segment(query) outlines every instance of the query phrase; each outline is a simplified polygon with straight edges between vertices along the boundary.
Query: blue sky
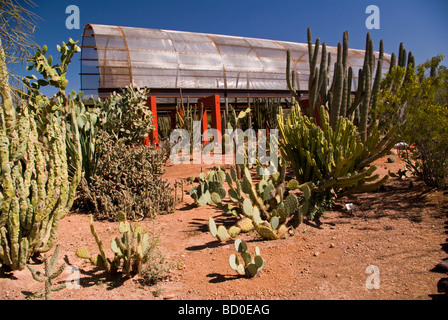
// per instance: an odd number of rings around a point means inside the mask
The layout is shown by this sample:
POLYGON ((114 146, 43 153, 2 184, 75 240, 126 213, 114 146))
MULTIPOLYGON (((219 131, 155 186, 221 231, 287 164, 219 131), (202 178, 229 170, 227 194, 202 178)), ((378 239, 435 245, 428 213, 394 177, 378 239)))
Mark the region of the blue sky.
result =
MULTIPOLYGON (((311 28, 314 38, 318 37, 329 45, 335 45, 342 40, 343 31, 349 30, 350 48, 364 49, 366 33, 370 31, 376 50, 382 38, 387 53, 397 52, 401 41, 414 54, 417 64, 423 63, 429 58, 440 53, 448 55, 448 0, 381 0, 320 0, 316 1, 288 0, 269 1, 265 0, 161 0, 157 1, 117 0, 35 0, 38 6, 32 10, 40 17, 39 26, 36 30, 36 40, 39 45, 47 44, 50 54, 57 57, 56 45, 71 38, 81 40, 84 26, 89 23, 152 28, 221 34, 300 42, 306 42, 307 27, 311 28), (65 12, 68 5, 77 5, 80 10, 80 30, 68 30, 64 24, 69 16, 65 12), (369 15, 365 12, 368 5, 376 5, 380 10, 380 29, 367 30, 365 22, 369 15)), ((80 90, 80 67, 78 54, 69 71, 68 77, 70 90, 80 90)), ((448 66, 448 57, 443 63, 448 66)))

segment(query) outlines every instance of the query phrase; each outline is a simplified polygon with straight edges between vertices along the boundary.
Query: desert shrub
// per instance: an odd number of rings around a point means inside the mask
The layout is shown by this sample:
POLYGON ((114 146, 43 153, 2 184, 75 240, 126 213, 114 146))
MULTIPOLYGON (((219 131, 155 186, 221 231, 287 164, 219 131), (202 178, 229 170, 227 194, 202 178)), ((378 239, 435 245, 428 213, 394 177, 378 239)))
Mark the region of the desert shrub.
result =
POLYGON ((402 65, 395 66, 383 81, 383 90, 380 95, 379 116, 391 122, 398 123, 400 138, 413 148, 405 152, 405 160, 409 168, 413 169, 415 175, 419 177, 430 187, 446 188, 448 175, 448 128, 448 70, 440 64, 444 57, 440 55, 429 60, 416 68, 411 64, 405 69, 402 65))
POLYGON ((137 220, 165 213, 171 213, 174 209, 174 201, 173 190, 169 183, 162 176, 164 172, 163 165, 166 160, 166 154, 152 146, 138 145, 128 145, 124 139, 117 140, 107 132, 101 131, 97 139, 96 152, 99 154, 95 172, 91 178, 90 183, 83 179, 82 200, 93 213, 96 218, 103 219, 114 219, 116 211, 123 211, 130 220, 137 220))
POLYGON ((96 106, 100 111, 97 124, 100 129, 107 132, 112 135, 117 139, 123 139, 130 143, 142 143, 149 133, 154 128, 152 113, 146 103, 149 91, 147 88, 139 88, 131 86, 122 89, 122 93, 115 92, 108 98, 98 101, 96 106))
POLYGON ((445 189, 448 185, 448 122, 448 108, 443 106, 433 105, 426 106, 422 105, 417 108, 410 108, 406 113, 408 120, 403 132, 406 141, 413 145, 413 149, 406 153, 406 161, 410 164, 413 169, 415 174, 423 180, 427 186, 445 189), (435 125, 427 125, 433 123, 435 125))
POLYGON ((130 220, 136 220, 154 216, 160 213, 169 213, 173 211, 174 201, 171 187, 167 181, 162 178, 164 164, 167 158, 167 150, 143 145, 143 141, 153 127, 153 117, 146 104, 148 90, 130 86, 123 89, 121 94, 115 93, 110 97, 99 101, 91 108, 81 107, 77 109, 78 117, 77 122, 83 158, 83 177, 76 205, 78 209, 92 213, 97 219, 112 219, 117 211, 124 211, 130 220))

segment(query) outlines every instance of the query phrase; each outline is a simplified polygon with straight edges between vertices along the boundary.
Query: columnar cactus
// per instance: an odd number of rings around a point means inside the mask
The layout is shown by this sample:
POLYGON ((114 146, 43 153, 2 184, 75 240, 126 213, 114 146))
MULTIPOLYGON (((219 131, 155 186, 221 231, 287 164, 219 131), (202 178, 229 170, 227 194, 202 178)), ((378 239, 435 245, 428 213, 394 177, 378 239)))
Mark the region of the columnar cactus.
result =
POLYGON ((22 270, 32 254, 46 252, 51 249, 57 238, 59 223, 72 206, 77 186, 81 178, 81 156, 78 130, 74 130, 70 135, 67 131, 67 125, 74 127, 77 120, 74 110, 76 93, 66 96, 65 91, 68 81, 64 78, 73 53, 81 51, 74 41, 70 40, 68 46, 64 43, 60 50, 62 64, 53 67, 51 57, 45 58, 46 48, 38 49, 34 57, 30 59, 32 64, 29 69, 35 68, 44 78, 38 80, 35 76, 24 79, 24 83, 28 88, 28 93, 22 93, 22 103, 15 107, 12 102, 3 49, 0 42, 0 90, 2 98, 0 117, 0 159, 1 169, 0 180, 2 192, 0 194, 0 233, 1 237, 0 262, 13 270, 22 270), (76 151, 72 160, 74 171, 70 180, 68 175, 66 141, 70 140, 76 151), (49 98, 39 93, 40 87, 49 84, 60 90, 54 97, 49 98), (31 83, 32 78, 37 81, 31 83))
MULTIPOLYGON (((370 111, 376 108, 382 77, 382 66, 384 53, 383 42, 380 42, 379 52, 375 54, 372 40, 369 33, 367 33, 363 67, 358 72, 358 80, 357 89, 352 100, 352 90, 353 72, 352 68, 347 66, 348 48, 348 32, 343 33, 343 42, 338 44, 337 58, 334 67, 332 84, 329 80, 329 73, 331 65, 331 54, 327 56, 326 43, 322 44, 321 60, 320 67, 317 67, 317 59, 320 49, 320 39, 316 38, 316 43, 313 47, 311 32, 308 28, 309 65, 310 69, 309 88, 309 106, 306 112, 309 117, 318 118, 320 111, 320 106, 324 105, 329 117, 329 124, 334 130, 340 116, 350 119, 358 128, 361 139, 365 142, 368 137, 368 133, 375 129, 376 120, 370 111)), ((287 55, 287 84, 293 96, 297 102, 299 99, 291 83, 291 56, 288 50, 287 55)), ((400 51, 401 62, 407 60, 401 56, 407 55, 404 49, 400 51)))

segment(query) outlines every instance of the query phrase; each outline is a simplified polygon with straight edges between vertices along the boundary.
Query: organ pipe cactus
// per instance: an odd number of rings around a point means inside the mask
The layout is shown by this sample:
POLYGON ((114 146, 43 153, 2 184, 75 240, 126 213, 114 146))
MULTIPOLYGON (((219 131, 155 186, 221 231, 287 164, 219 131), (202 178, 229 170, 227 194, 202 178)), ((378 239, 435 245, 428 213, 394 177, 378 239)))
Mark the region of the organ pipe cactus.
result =
MULTIPOLYGON (((343 41, 338 44, 336 61, 334 65, 332 82, 329 81, 331 62, 331 56, 327 51, 325 42, 320 47, 320 41, 318 37, 313 47, 311 29, 308 30, 309 66, 310 70, 309 83, 309 106, 306 111, 308 117, 319 118, 321 104, 329 115, 329 124, 334 129, 337 125, 339 115, 348 118, 357 126, 362 141, 366 141, 370 132, 375 129, 377 122, 371 111, 376 108, 382 79, 384 52, 383 42, 380 41, 379 52, 375 53, 373 49, 373 41, 367 32, 363 67, 358 72, 357 91, 352 91, 353 69, 347 65, 347 61, 349 49, 348 44, 349 39, 348 32, 344 32, 343 41), (317 66, 317 59, 322 46, 320 66, 317 66)), ((291 53, 287 51, 287 84, 295 100, 299 101, 297 94, 291 83, 291 53)), ((400 49, 401 62, 406 59, 401 56, 406 54, 404 49, 400 49)))
POLYGON ((52 65, 52 57, 45 57, 46 47, 38 48, 35 56, 30 59, 30 70, 34 68, 42 75, 43 79, 32 76, 24 79, 24 83, 28 88, 28 92, 20 94, 22 99, 17 106, 13 106, 4 53, 0 42, 0 89, 2 100, 0 116, 0 163, 1 167, 0 182, 1 187, 0 200, 0 263, 14 270, 22 270, 31 256, 51 249, 57 240, 59 223, 72 207, 76 189, 81 177, 81 155, 79 141, 79 133, 76 129, 69 135, 67 131, 68 124, 75 128, 76 116, 74 111, 75 101, 71 95, 67 96, 64 91, 68 83, 65 77, 72 55, 81 49, 71 40, 59 48, 61 55, 61 62, 58 66, 52 65), (77 150, 72 161, 75 169, 72 177, 69 180, 66 147, 66 140, 70 140, 77 150), (51 99, 39 93, 40 86, 50 85, 58 88, 58 93, 51 99))

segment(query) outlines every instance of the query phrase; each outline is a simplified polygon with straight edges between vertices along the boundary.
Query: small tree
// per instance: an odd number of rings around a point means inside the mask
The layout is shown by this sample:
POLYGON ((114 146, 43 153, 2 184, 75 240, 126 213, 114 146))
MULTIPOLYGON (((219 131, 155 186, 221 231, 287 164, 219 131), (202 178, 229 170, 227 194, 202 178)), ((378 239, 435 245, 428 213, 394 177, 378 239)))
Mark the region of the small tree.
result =
POLYGON ((429 187, 447 188, 448 167, 448 70, 440 64, 445 56, 439 54, 416 68, 408 65, 407 69, 401 66, 394 67, 383 82, 384 89, 381 94, 379 112, 382 119, 399 124, 401 138, 414 148, 406 153, 405 159, 408 165, 412 167, 414 171, 429 187))

